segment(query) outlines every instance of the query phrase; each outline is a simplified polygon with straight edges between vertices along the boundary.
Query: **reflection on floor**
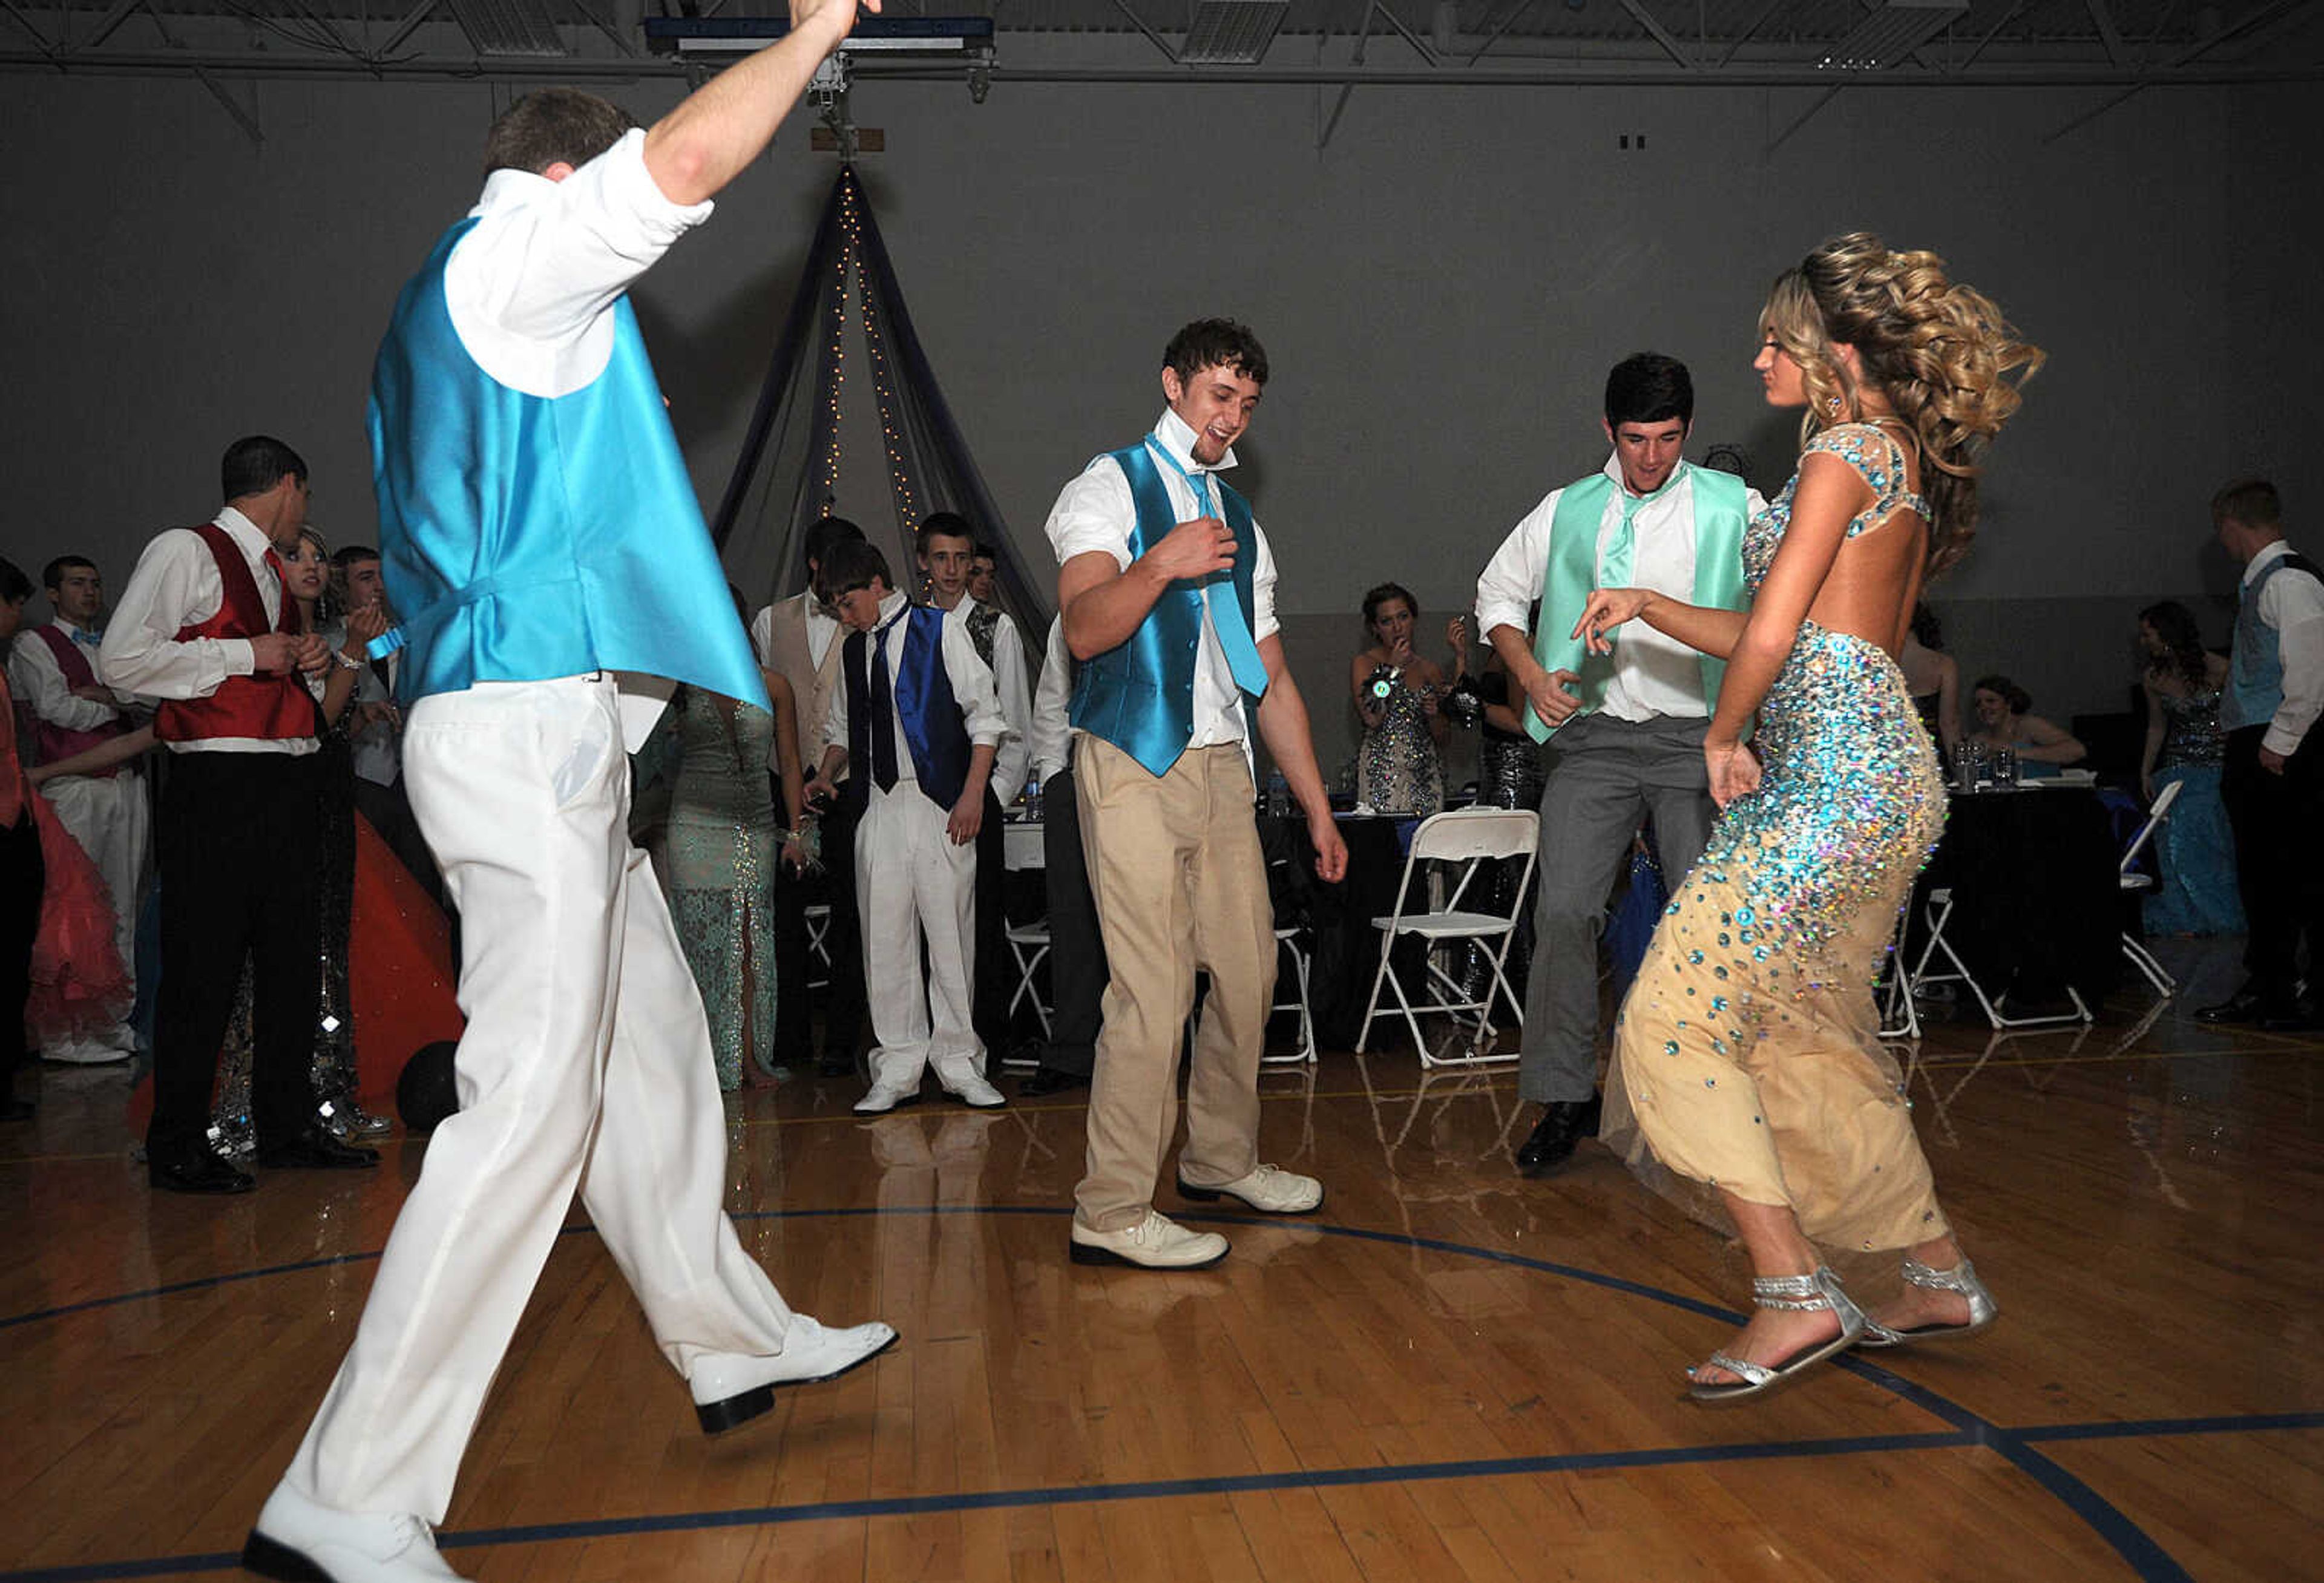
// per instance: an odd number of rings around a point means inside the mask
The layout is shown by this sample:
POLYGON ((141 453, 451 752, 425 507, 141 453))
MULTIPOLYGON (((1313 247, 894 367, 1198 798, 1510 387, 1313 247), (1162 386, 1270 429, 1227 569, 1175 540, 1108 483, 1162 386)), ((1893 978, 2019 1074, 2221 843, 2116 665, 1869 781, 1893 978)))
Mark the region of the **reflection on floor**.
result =
MULTIPOLYGON (((906 1343, 860 1376, 798 1393, 757 1425, 706 1441, 599 1243, 579 1224, 558 1247, 482 1421, 443 1542, 462 1572, 483 1578, 2150 1578, 2324 1577, 2324 1389, 2316 1371, 2324 1040, 2200 1026, 2189 1011, 2235 987, 2231 943, 2163 942, 2181 994, 2161 1003, 2134 979, 2089 1027, 1991 1036, 1932 1003, 1924 1039, 1899 1051, 1941 1191, 2006 1318, 1973 1344, 1855 1358, 1750 1410, 1710 1415, 1683 1402, 1681 1371, 1725 1339, 1748 1276, 1732 1247, 1641 1188, 1594 1143, 1554 1178, 1523 1181, 1510 1162, 1533 1119, 1508 1067, 1422 1075, 1406 1046, 1263 1073, 1265 1155, 1328 1182, 1323 1212, 1297 1223, 1189 1212, 1165 1183, 1160 1207, 1226 1229, 1234 1252, 1214 1270, 1180 1275, 1075 1268, 1063 1256, 1084 1112, 1074 1093, 975 1114, 937 1099, 868 1123, 852 1116, 853 1084, 809 1080, 735 1100, 730 1118, 733 1203, 745 1239, 798 1306, 830 1318, 887 1317, 906 1343)), ((243 1200, 152 1196, 127 1156, 119 1074, 45 1069, 36 1121, 0 1130, 0 1580, 221 1575, 331 1374, 425 1141, 391 1142, 387 1170, 360 1177, 273 1173, 243 1200)), ((1844 1273, 1877 1299, 1894 1270, 1859 1258, 1844 1273)))

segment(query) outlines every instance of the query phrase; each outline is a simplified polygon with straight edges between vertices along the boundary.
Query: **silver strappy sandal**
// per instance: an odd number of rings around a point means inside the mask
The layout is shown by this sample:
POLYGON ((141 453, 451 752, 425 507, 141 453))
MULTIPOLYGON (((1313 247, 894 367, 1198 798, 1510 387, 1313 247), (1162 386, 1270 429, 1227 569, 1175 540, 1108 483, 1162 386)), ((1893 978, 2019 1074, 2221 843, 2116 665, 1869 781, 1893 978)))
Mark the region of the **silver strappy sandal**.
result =
POLYGON ((1811 1275, 1754 1278, 1752 1284, 1756 1305, 1773 1310, 1798 1311, 1831 1311, 1839 1316, 1841 1329, 1836 1337, 1811 1346, 1773 1367, 1744 1361, 1721 1354, 1713 1354, 1706 1365, 1738 1376, 1736 1383, 1691 1384, 1689 1398, 1706 1406, 1724 1406, 1770 1394, 1807 1369, 1856 1344, 1866 1333, 1868 1321, 1859 1308, 1848 1297, 1838 1277, 1828 1266, 1820 1266, 1811 1275))
POLYGON ((1860 1345, 1868 1348, 1885 1348, 1921 1341, 1961 1339, 1989 1327, 1998 1317, 1998 1305, 1980 1282, 1970 1261, 1965 1257, 1952 1269, 1939 1270, 1908 1257, 1901 1265, 1904 1282, 1924 1289, 1950 1292, 1963 1295, 1968 1301, 1969 1318, 1965 1323, 1924 1325, 1900 1331, 1868 1320, 1860 1345))

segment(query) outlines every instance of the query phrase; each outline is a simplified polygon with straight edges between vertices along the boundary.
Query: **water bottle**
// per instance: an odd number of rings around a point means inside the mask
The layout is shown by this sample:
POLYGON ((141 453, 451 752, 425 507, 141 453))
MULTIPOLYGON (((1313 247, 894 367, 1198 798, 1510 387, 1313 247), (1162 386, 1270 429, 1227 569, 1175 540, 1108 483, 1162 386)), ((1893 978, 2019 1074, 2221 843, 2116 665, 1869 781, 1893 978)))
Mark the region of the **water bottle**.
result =
POLYGON ((1286 778, 1280 770, 1276 770, 1268 778, 1265 808, 1268 815, 1279 817, 1287 815, 1290 811, 1290 798, 1286 778))
POLYGON ((1996 786, 2001 788, 2015 788, 2018 783, 2018 769, 2017 756, 2014 747, 2005 744, 1995 747, 1993 758, 1993 774, 1996 786))
POLYGON ((1042 787, 1038 777, 1027 780, 1022 796, 1025 819, 1028 822, 1039 823, 1043 816, 1042 787))

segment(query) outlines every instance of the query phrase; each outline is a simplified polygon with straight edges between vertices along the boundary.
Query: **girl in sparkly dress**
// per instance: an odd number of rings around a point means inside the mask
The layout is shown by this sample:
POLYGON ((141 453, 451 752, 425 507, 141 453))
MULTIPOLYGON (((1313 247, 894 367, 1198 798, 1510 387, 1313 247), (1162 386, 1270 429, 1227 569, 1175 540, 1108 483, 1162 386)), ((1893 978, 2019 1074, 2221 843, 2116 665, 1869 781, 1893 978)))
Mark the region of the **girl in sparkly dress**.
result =
POLYGON ((1748 614, 1698 609, 1637 589, 1595 592, 1575 630, 1600 648, 1618 623, 1637 619, 1729 663, 1705 742, 1711 792, 1724 812, 1697 867, 1678 885, 1618 1021, 1606 1133, 1639 1166, 1665 1168, 1712 1191, 1752 1260, 1757 1311, 1740 1334, 1689 1374, 1695 1400, 1719 1405, 1762 1394, 1852 1344, 1889 1346, 1969 1334, 1991 1323, 1997 1311, 1938 1206, 1895 1065, 1877 1043, 1872 978, 1914 880, 1941 832, 1946 801, 1937 756, 1896 662, 1923 579, 1959 560, 1975 528, 1978 455, 2019 402, 2010 372, 2039 364, 1990 301, 1946 278, 1941 260, 1857 233, 1829 243, 1776 281, 1762 318, 1758 369, 1771 405, 1806 408, 1804 451, 1795 476, 1746 534, 1743 556, 1755 602, 1748 614), (1867 1318, 1824 1262, 1817 1246, 1904 1250, 1902 1293, 1867 1318))
MULTIPOLYGON (((1442 810, 1443 797, 1441 752, 1450 727, 1439 705, 1451 683, 1440 666, 1417 655, 1414 640, 1419 614, 1416 599, 1402 586, 1389 582, 1372 588, 1363 601, 1364 621, 1376 641, 1351 661, 1351 688, 1365 732, 1359 753, 1358 800, 1376 813, 1425 816, 1442 810)), ((1465 626, 1461 636, 1447 635, 1458 655, 1465 638, 1465 626)))
POLYGON ((2161 861, 2161 885, 2144 902, 2144 925, 2149 934, 2209 934, 2242 933, 2246 925, 2236 871, 2233 842, 2221 793, 2224 739, 2219 713, 2229 661, 2205 648, 2192 613, 2177 602, 2163 602, 2141 611, 2139 643, 2146 664, 2141 681, 2149 721, 2141 763, 2141 790, 2149 804, 2166 785, 2178 784, 2181 792, 2156 837, 2161 861))

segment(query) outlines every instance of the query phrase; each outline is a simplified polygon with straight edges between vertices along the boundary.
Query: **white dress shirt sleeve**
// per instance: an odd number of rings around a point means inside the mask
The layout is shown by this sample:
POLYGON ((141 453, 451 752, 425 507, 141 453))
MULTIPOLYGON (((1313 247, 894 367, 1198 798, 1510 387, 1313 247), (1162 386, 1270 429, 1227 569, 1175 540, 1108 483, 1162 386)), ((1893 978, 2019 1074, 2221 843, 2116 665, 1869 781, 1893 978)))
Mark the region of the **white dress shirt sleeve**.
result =
POLYGON ((477 223, 455 246, 444 270, 447 309, 465 348, 493 378, 529 394, 555 398, 585 387, 602 372, 610 354, 613 326, 609 311, 620 295, 682 235, 711 215, 712 204, 679 205, 664 197, 643 162, 644 131, 633 128, 620 142, 561 180, 505 169, 488 177, 477 223))
POLYGON ((994 659, 991 668, 1000 707, 1008 732, 998 747, 990 786, 1002 807, 1013 802, 1024 785, 1031 756, 1030 726, 1032 707, 1020 634, 1013 619, 1004 613, 996 624, 994 633, 994 659))
POLYGON ((947 620, 942 626, 943 656, 954 698, 963 713, 964 727, 973 745, 1000 745, 1009 728, 1001 703, 992 670, 980 658, 964 623, 947 620))
POLYGON ((2287 757, 2297 751, 2324 708, 2324 585, 2315 578, 2289 569, 2272 575, 2259 592, 2259 616, 2277 630, 2283 697, 2263 738, 2263 747, 2287 757))
POLYGON ((770 604, 761 609, 753 618, 750 629, 750 635, 758 661, 762 669, 778 669, 771 653, 771 625, 773 608, 770 604))
POLYGON ((30 630, 20 631, 13 644, 7 667, 11 686, 39 720, 63 730, 86 732, 97 729, 118 719, 117 708, 75 695, 47 641, 30 630))
POLYGON ((1047 520, 1046 530, 1060 567, 1077 555, 1099 551, 1111 555, 1120 569, 1127 569, 1133 560, 1128 542, 1136 522, 1136 507, 1129 483, 1120 465, 1109 456, 1100 456, 1064 488, 1047 520))
POLYGON ((1069 711, 1073 680, 1073 664, 1060 617, 1055 618, 1049 630, 1043 666, 1032 702, 1029 733, 1033 774, 1045 783, 1070 767, 1070 729, 1069 711))
POLYGON ((192 530, 172 529, 157 536, 143 551, 115 610, 101 646, 97 670, 106 686, 167 700, 208 697, 230 676, 251 675, 254 668, 251 641, 235 638, 196 638, 180 642, 176 636, 181 627, 214 616, 224 598, 218 574, 208 544, 192 530))
POLYGON ((1253 531, 1256 546, 1252 575, 1251 630, 1254 643, 1278 633, 1279 626, 1276 607, 1277 566, 1268 537, 1253 521, 1253 531))
MULTIPOLYGON (((848 726, 848 687, 843 661, 841 676, 832 687, 823 722, 824 754, 834 745, 846 750, 850 741, 848 726)), ((804 772, 811 778, 820 767, 821 753, 816 765, 803 766, 804 772)))
POLYGON ((1539 595, 1546 567, 1556 507, 1563 491, 1554 491, 1517 525, 1489 560, 1478 583, 1475 612, 1479 636, 1489 641, 1497 626, 1511 626, 1529 640, 1528 607, 1539 595))

